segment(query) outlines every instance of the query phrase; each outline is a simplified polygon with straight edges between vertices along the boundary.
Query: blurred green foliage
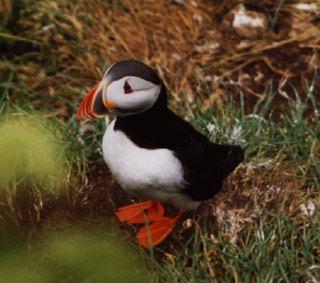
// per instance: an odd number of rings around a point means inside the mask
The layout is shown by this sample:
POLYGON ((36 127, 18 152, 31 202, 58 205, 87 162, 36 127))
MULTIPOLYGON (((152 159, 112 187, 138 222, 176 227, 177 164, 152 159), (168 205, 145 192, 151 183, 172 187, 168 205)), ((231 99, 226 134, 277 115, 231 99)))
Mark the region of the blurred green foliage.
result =
POLYGON ((92 229, 90 233, 77 230, 65 231, 53 235, 48 239, 40 244, 38 243, 31 248, 21 245, 7 243, 5 248, 0 254, 0 282, 14 282, 12 283, 27 282, 152 282, 152 278, 145 273, 141 267, 141 261, 136 254, 110 233, 96 232, 92 229))
POLYGON ((64 152, 64 148, 60 144, 54 132, 50 130, 50 126, 46 120, 42 117, 28 114, 16 113, 6 115, 1 119, 0 124, 0 188, 5 189, 12 187, 13 185, 22 183, 26 184, 41 185, 48 190, 56 192, 61 190, 67 182, 70 168, 64 152))

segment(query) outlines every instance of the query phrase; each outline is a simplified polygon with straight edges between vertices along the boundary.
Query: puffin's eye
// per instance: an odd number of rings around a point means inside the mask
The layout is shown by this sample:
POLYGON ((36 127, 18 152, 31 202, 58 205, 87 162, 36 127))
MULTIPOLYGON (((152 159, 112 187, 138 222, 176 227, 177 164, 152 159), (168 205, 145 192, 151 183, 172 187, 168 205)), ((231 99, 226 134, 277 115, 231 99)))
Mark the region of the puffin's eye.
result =
POLYGON ((133 92, 132 88, 131 87, 127 81, 125 81, 125 83, 123 87, 125 95, 126 94, 128 94, 133 92))

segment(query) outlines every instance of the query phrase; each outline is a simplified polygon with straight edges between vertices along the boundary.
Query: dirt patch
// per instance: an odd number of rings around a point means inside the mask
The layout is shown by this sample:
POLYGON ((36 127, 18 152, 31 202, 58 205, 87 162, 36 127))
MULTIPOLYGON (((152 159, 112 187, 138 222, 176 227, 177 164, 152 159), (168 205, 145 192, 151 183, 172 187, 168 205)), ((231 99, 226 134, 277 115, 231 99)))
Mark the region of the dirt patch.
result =
MULTIPOLYGON (((279 168, 272 166, 267 167, 263 166, 252 166, 241 167, 226 180, 224 188, 214 199, 204 202, 195 213, 186 213, 182 219, 180 228, 174 233, 170 242, 177 243, 184 239, 190 234, 185 232, 198 223, 212 226, 212 233, 218 229, 225 232, 225 237, 229 237, 231 241, 235 241, 240 232, 249 224, 255 223, 264 209, 278 208, 280 200, 281 202, 287 194, 286 203, 281 204, 286 206, 286 213, 292 215, 297 213, 296 209, 301 201, 304 194, 301 190, 304 184, 291 177, 292 173, 289 168, 285 174, 283 167, 279 168)), ((119 224, 113 213, 119 207, 142 200, 133 197, 120 188, 115 182, 103 161, 91 164, 87 177, 87 183, 71 189, 70 197, 64 196, 54 200, 43 200, 40 208, 38 204, 40 199, 35 194, 16 198, 14 212, 18 216, 14 221, 7 218, 23 231, 25 230, 36 231, 51 229, 56 226, 76 222, 98 223, 104 221, 119 224)), ((121 225, 131 236, 136 231, 127 225, 121 225)), ((177 211, 171 206, 167 206, 168 213, 173 215, 177 211)), ((165 242, 163 247, 167 246, 165 242)))

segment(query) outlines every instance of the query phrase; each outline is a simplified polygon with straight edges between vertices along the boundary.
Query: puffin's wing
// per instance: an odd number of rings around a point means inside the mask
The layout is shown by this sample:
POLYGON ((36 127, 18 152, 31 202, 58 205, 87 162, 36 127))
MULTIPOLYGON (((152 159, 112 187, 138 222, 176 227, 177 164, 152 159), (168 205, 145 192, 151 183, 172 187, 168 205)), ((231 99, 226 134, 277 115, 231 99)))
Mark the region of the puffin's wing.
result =
POLYGON ((171 134, 175 136, 175 148, 173 148, 175 154, 182 164, 184 169, 186 181, 190 184, 185 190, 188 195, 197 200, 202 200, 210 198, 218 192, 222 186, 222 182, 238 165, 244 159, 244 153, 241 147, 237 145, 220 144, 212 143, 208 140, 208 138, 198 132, 189 124, 179 117, 172 113, 170 119, 169 127, 171 134))

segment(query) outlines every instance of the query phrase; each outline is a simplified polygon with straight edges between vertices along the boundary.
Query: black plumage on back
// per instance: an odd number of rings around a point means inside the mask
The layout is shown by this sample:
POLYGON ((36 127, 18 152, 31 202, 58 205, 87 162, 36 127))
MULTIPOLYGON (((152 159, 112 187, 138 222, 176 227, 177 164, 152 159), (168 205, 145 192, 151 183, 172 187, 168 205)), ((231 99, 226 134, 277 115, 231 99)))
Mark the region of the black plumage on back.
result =
POLYGON ((149 149, 154 149, 165 148, 173 151, 175 155, 180 161, 184 170, 184 177, 188 184, 182 192, 189 196, 196 201, 200 201, 211 198, 222 188, 222 182, 238 165, 244 158, 244 153, 241 147, 236 145, 221 145, 209 142, 208 138, 196 131, 193 127, 167 108, 167 92, 163 85, 157 101, 149 110, 139 114, 117 118, 114 129, 123 131, 138 147, 149 149))

